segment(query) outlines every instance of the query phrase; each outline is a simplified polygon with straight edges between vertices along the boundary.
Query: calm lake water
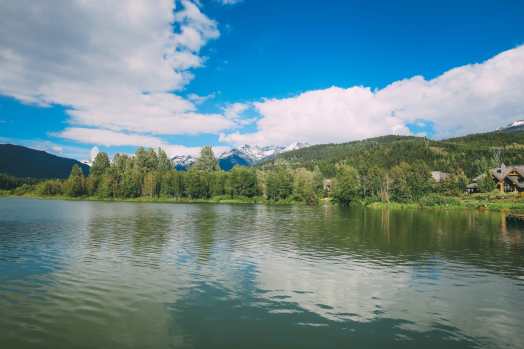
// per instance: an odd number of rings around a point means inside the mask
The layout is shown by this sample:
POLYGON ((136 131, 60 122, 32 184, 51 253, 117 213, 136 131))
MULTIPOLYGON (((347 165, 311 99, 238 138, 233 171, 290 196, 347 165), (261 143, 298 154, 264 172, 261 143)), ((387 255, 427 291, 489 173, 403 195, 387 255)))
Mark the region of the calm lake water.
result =
POLYGON ((8 198, 0 201, 0 348, 403 348, 524 348, 524 227, 506 226, 503 214, 471 211, 387 210, 287 207, 272 207, 253 205, 151 204, 46 201, 8 198))

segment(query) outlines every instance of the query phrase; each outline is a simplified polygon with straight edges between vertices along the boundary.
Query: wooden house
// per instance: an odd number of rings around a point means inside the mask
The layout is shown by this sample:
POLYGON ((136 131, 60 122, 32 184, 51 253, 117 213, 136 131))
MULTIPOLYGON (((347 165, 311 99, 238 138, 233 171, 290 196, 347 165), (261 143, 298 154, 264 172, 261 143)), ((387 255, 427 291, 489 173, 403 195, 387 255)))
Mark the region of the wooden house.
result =
MULTIPOLYGON (((492 178, 492 180, 496 183, 497 189, 501 192, 516 192, 524 194, 524 165, 512 166, 507 166, 503 164, 499 167, 494 169, 489 170, 489 174, 492 178)), ((478 182, 486 175, 481 175, 473 180, 473 182, 467 186, 466 191, 470 193, 476 192, 480 191, 479 190, 478 182)))

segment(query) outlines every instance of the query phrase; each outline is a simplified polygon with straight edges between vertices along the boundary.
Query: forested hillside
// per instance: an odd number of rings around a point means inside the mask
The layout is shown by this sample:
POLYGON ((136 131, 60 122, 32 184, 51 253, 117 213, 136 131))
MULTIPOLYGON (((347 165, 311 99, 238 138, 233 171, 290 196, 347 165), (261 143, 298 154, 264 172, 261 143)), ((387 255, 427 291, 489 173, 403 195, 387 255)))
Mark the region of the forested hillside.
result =
POLYGON ((305 167, 313 170, 317 165, 325 177, 334 177, 336 170, 336 164, 342 162, 349 164, 361 172, 373 167, 389 169, 403 162, 411 163, 415 161, 421 161, 432 170, 438 170, 452 173, 463 172, 471 178, 483 173, 489 168, 497 166, 502 162, 509 164, 524 164, 524 131, 516 132, 510 132, 496 131, 440 141, 429 140, 425 138, 406 136, 388 136, 340 144, 317 145, 279 155, 275 160, 266 161, 259 166, 268 169, 275 165, 287 164, 292 167, 305 167))
POLYGON ((41 151, 21 146, 9 144, 0 144, 0 173, 16 177, 23 178, 27 177, 44 179, 49 178, 68 178, 72 168, 75 164, 79 166, 86 176, 89 172, 89 166, 83 164, 76 160, 57 156, 41 151))

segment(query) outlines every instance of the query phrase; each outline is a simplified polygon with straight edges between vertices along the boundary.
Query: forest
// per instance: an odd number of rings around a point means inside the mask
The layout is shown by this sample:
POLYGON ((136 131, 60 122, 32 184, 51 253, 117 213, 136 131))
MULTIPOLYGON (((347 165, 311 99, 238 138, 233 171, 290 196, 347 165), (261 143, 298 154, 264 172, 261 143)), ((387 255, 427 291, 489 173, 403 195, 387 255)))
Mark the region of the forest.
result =
POLYGON ((387 136, 339 144, 330 144, 316 145, 291 152, 282 154, 278 157, 265 162, 261 167, 268 168, 283 163, 292 167, 319 168, 325 177, 330 178, 336 176, 336 168, 341 162, 350 164, 363 174, 373 167, 389 170, 403 162, 410 163, 417 161, 422 162, 433 171, 440 171, 457 174, 462 173, 470 179, 474 178, 484 173, 489 169, 497 167, 502 163, 509 165, 524 164, 524 132, 509 133, 499 132, 491 132, 477 135, 472 135, 459 138, 437 141, 421 137, 403 136, 387 136))
MULTIPOLYGON (((344 160, 335 163, 332 176, 321 170, 321 163, 312 167, 304 166, 294 166, 280 159, 255 167, 236 167, 227 172, 220 169, 211 147, 207 146, 202 149, 199 159, 188 171, 176 171, 164 150, 139 148, 134 155, 116 154, 111 161, 105 152, 98 153, 91 167, 89 175, 85 176, 78 166, 74 165, 68 178, 64 180, 54 179, 39 181, 18 182, 8 185, 14 178, 5 176, 0 178, 2 189, 11 189, 16 196, 29 194, 45 197, 63 197, 109 199, 127 199, 142 198, 154 200, 161 199, 186 201, 195 200, 233 200, 244 202, 292 203, 297 202, 314 205, 327 198, 342 205, 348 205, 352 203, 391 202, 403 203, 432 201, 447 202, 453 197, 461 195, 470 180, 460 168, 442 183, 435 183, 431 176, 431 168, 427 162, 418 159, 408 162, 402 160, 388 168, 382 163, 369 163, 367 167, 361 166, 359 162, 344 160)), ((494 189, 494 183, 486 181, 481 190, 488 192, 494 189)), ((404 142, 403 155, 409 154, 413 144, 404 142)), ((372 152, 377 148, 371 147, 367 153, 358 155, 373 158, 372 152)))
MULTIPOLYGON (((0 190, 17 195, 26 195, 105 199, 138 199, 188 201, 226 201, 284 203, 300 202, 312 205, 326 199, 344 205, 356 202, 367 204, 376 202, 391 203, 453 204, 457 202, 456 198, 463 197, 466 186, 476 177, 503 163, 510 165, 524 164, 524 132, 493 132, 440 141, 420 137, 404 136, 387 136, 340 144, 316 145, 282 154, 262 162, 253 167, 235 167, 229 171, 221 170, 211 148, 207 146, 202 148, 198 161, 187 171, 177 171, 164 150, 139 148, 134 155, 115 154, 112 159, 104 152, 97 153, 87 177, 77 165, 73 166, 69 178, 44 180, 22 179, 0 174, 0 190), (449 178, 439 183, 434 182, 430 171, 441 171, 449 173, 449 178)), ((482 193, 491 193, 496 187, 490 176, 485 176, 478 184, 482 193)))

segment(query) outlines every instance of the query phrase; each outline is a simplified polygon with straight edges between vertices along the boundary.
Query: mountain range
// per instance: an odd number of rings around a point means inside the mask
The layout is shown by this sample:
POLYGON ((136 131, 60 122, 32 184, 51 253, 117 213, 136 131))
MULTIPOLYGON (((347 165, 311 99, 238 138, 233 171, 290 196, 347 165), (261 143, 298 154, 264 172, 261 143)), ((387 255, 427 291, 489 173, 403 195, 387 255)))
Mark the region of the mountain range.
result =
MULTIPOLYGON (((400 162, 424 161, 433 169, 451 172, 457 167, 463 168, 468 176, 478 175, 478 169, 485 166, 487 162, 504 161, 511 164, 524 164, 524 120, 518 120, 494 131, 441 140, 430 140, 421 137, 405 136, 386 136, 345 143, 312 145, 297 142, 286 146, 266 146, 246 145, 221 153, 217 159, 222 170, 229 170, 236 165, 245 166, 259 166, 264 168, 273 166, 276 158, 283 161, 294 167, 320 168, 325 175, 334 176, 335 164, 344 161, 360 166, 376 165, 380 167, 388 168, 400 162)), ((89 166, 76 160, 62 157, 22 146, 9 144, 0 144, 0 173, 23 178, 67 178, 73 165, 77 164, 86 175, 89 171, 89 166)), ((198 159, 190 155, 179 155, 171 158, 177 170, 186 170, 198 159)))
MULTIPOLYGON (((229 150, 219 155, 217 159, 221 169, 227 171, 231 169, 235 166, 252 166, 262 161, 270 159, 280 154, 291 151, 305 148, 309 146, 309 144, 300 142, 296 142, 286 146, 270 146, 244 145, 240 147, 229 150)), ((177 170, 187 170, 190 166, 196 162, 197 158, 190 155, 176 155, 172 160, 177 170)))

